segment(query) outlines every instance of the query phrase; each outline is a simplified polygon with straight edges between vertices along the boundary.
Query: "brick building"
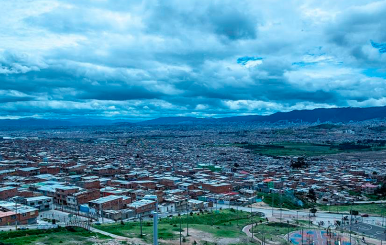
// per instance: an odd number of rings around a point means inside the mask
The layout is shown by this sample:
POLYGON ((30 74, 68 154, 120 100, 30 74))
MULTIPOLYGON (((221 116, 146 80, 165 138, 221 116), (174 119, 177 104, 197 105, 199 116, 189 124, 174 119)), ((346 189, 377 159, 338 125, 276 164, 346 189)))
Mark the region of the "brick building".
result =
POLYGON ((2 187, 4 188, 0 188, 0 200, 6 200, 17 195, 18 192, 16 187, 2 187))

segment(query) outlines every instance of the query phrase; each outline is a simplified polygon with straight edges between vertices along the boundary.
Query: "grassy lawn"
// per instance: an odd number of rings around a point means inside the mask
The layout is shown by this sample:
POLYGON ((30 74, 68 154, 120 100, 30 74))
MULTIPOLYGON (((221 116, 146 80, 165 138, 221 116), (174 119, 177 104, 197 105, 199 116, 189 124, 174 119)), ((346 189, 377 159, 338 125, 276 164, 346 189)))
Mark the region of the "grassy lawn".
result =
MULTIPOLYGON (((95 226, 95 228, 114 234, 126 237, 133 238, 140 238, 141 231, 140 226, 140 222, 128 222, 124 224, 107 224, 95 226)), ((159 239, 175 239, 178 237, 175 233, 179 232, 179 227, 176 227, 169 224, 159 223, 158 227, 158 231, 159 239)), ((143 221, 142 226, 142 232, 144 241, 149 242, 153 241, 153 222, 143 221)))
POLYGON ((271 223, 258 225, 255 227, 253 232, 255 236, 256 236, 260 239, 262 239, 262 236, 265 236, 266 240, 268 240, 276 242, 284 242, 283 236, 289 233, 290 232, 298 230, 302 228, 302 227, 291 224, 275 222, 271 223))
MULTIPOLYGON (((386 205, 382 204, 361 204, 359 205, 354 205, 353 204, 352 209, 355 210, 359 211, 359 215, 365 214, 374 215, 380 215, 378 216, 386 215, 386 205)), ((351 207, 350 205, 346 205, 330 206, 330 207, 323 205, 324 206, 320 206, 317 208, 324 211, 337 212, 345 212, 349 213, 351 209, 351 207)))
POLYGON ((277 156, 313 156, 339 153, 339 149, 331 148, 330 145, 321 145, 308 143, 286 142, 281 143, 277 143, 265 145, 252 144, 248 144, 240 146, 240 147, 251 150, 255 153, 264 155, 277 156))
POLYGON ((272 156, 314 156, 334 154, 346 152, 371 151, 385 150, 386 147, 378 144, 374 143, 363 142, 359 144, 355 142, 349 142, 337 144, 332 143, 330 144, 315 144, 311 143, 291 142, 277 142, 270 144, 261 144, 247 143, 231 144, 227 146, 240 147, 246 149, 248 149, 257 154, 272 156))
MULTIPOLYGON (((226 210, 222 210, 218 212, 189 215, 189 227, 206 232, 210 233, 217 237, 238 238, 236 237, 247 236, 242 232, 242 228, 246 225, 251 223, 250 213, 240 211, 237 214, 237 210, 230 209, 226 210)), ((179 235, 179 226, 181 221, 183 234, 186 234, 186 223, 187 217, 184 215, 180 217, 164 218, 159 221, 159 239, 172 239, 170 240, 178 239, 179 235)), ((140 237, 140 223, 138 222, 130 222, 123 224, 108 224, 96 226, 98 229, 126 237, 140 237)), ((145 235, 143 239, 148 242, 152 242, 152 222, 145 221, 142 228, 145 235)), ((258 222, 263 219, 254 215, 252 218, 252 222, 258 222)))
POLYGON ((43 244, 51 245, 60 244, 64 245, 67 244, 73 244, 77 242, 83 245, 90 245, 95 244, 89 239, 92 238, 103 239, 110 238, 103 235, 97 234, 86 230, 82 228, 56 228, 58 229, 40 230, 35 230, 13 231, 6 231, 0 232, 0 244, 13 245, 36 244, 36 243, 43 244))

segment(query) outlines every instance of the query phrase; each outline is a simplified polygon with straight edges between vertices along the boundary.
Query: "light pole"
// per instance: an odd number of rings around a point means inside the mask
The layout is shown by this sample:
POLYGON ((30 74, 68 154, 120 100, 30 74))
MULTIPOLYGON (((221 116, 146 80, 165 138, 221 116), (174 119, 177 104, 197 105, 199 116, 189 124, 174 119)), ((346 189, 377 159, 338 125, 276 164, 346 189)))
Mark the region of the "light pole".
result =
POLYGON ((289 220, 287 220, 287 239, 289 243, 289 220))
POLYGON ((254 237, 253 232, 253 227, 254 225, 252 221, 252 234, 251 232, 252 236, 252 241, 253 239, 253 235, 254 237))
POLYGON ((180 245, 182 244, 182 233, 181 235, 182 229, 182 225, 181 218, 180 214, 178 214, 180 221, 180 245))
POLYGON ((18 217, 17 212, 17 208, 18 208, 16 200, 14 200, 15 204, 16 217, 15 228, 17 232, 18 217))
POLYGON ((350 215, 350 219, 349 223, 350 227, 350 245, 352 244, 352 238, 351 234, 352 228, 352 203, 351 201, 350 215))
POLYGON ((280 221, 282 221, 282 201, 283 203, 282 198, 282 188, 280 191, 280 221))
POLYGON ((153 245, 158 245, 158 214, 157 209, 156 207, 156 211, 153 212, 153 245))
POLYGON ((262 245, 264 245, 265 241, 264 230, 264 226, 262 221, 260 219, 260 223, 262 226, 262 245))
POLYGON ((189 214, 188 203, 188 198, 186 204, 187 219, 187 231, 186 236, 189 236, 189 227, 188 225, 189 221, 188 223, 189 218, 189 214))
POLYGON ((142 214, 140 214, 140 237, 143 237, 142 222, 142 214))
POLYGON ((301 245, 303 245, 303 227, 301 230, 301 245))
POLYGON ((239 225, 239 217, 238 206, 236 203, 237 212, 236 210, 237 214, 237 228, 239 225))

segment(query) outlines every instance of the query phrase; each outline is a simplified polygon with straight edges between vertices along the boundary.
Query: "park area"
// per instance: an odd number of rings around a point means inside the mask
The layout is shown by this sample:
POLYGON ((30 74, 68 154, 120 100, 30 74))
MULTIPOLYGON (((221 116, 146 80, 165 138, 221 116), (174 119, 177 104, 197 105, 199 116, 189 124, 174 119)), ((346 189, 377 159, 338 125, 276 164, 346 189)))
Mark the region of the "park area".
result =
POLYGON ((90 232, 82 228, 74 228, 59 228, 44 230, 30 230, 8 231, 0 231, 0 245, 26 245, 30 244, 51 245, 63 245, 76 244, 89 245, 104 244, 107 240, 112 238, 103 235, 90 232))
MULTIPOLYGON (((159 234, 159 240, 160 244, 179 244, 180 234, 180 223, 181 225, 181 239, 183 243, 196 244, 231 244, 235 245, 241 244, 245 244, 248 238, 244 232, 242 232, 242 228, 247 225, 253 223, 257 223, 264 219, 256 215, 251 216, 250 213, 231 209, 210 212, 192 213, 187 217, 186 215, 164 218, 159 220, 158 230, 159 234), (187 220, 189 224, 189 236, 187 236, 187 220)), ((111 224, 107 224, 95 226, 95 228, 117 235, 132 238, 140 238, 149 244, 153 239, 152 230, 154 224, 150 221, 142 221, 142 230, 143 236, 141 236, 141 226, 139 221, 131 222, 111 224)))
POLYGON ((329 232, 322 230, 298 230, 290 233, 288 237, 289 237, 289 241, 293 244, 298 245, 307 245, 311 244, 316 245, 324 245, 328 244, 335 245, 333 244, 346 245, 350 245, 350 241, 349 238, 338 233, 329 232))
POLYGON ((386 146, 377 144, 365 142, 361 143, 353 142, 338 143, 320 144, 309 143, 293 142, 274 142, 276 143, 266 144, 242 143, 230 145, 228 146, 234 146, 250 150, 254 153, 262 155, 275 156, 313 156, 328 155, 342 153, 362 152, 371 151, 375 151, 386 150, 386 146))

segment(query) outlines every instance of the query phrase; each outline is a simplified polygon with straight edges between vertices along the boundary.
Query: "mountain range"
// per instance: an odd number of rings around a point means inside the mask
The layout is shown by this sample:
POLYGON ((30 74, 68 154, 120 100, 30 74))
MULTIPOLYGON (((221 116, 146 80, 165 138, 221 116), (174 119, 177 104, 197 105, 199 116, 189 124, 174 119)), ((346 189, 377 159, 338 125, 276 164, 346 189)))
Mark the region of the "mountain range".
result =
POLYGON ((209 123, 240 123, 244 122, 249 123, 263 123, 292 122, 306 122, 310 123, 319 122, 341 122, 343 123, 351 121, 362 121, 374 119, 382 119, 386 118, 386 106, 382 107, 378 107, 356 108, 352 107, 342 108, 324 108, 309 110, 296 110, 288 112, 279 112, 269 115, 264 116, 258 115, 241 116, 218 118, 175 117, 163 117, 155 119, 138 122, 135 122, 123 119, 118 120, 100 119, 81 118, 67 119, 39 119, 33 118, 11 119, 4 119, 0 120, 0 127, 40 127, 44 128, 49 127, 93 126, 111 125, 122 126, 135 124, 144 125, 182 124, 209 123))
POLYGON ((241 116, 218 118, 206 118, 184 117, 164 117, 146 121, 140 122, 142 124, 170 124, 193 123, 216 123, 239 122, 245 122, 274 123, 283 121, 294 122, 306 122, 310 123, 319 122, 332 122, 336 123, 341 122, 343 123, 351 121, 362 121, 374 119, 381 119, 386 118, 386 106, 384 107, 378 107, 356 108, 352 107, 342 108, 324 108, 309 110, 296 110, 288 112, 279 112, 269 115, 264 116, 258 115, 241 116))

